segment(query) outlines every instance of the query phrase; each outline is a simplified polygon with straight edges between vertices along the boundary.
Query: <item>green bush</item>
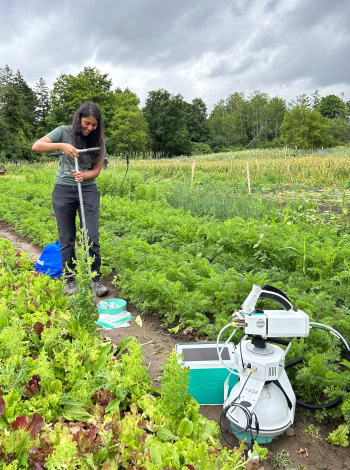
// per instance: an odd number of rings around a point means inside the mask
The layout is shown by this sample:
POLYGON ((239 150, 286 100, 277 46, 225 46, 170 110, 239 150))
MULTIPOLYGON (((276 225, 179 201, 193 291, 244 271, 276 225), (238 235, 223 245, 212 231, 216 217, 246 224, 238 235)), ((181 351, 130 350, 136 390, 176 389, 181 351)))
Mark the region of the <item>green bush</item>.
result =
POLYGON ((211 147, 207 143, 199 142, 192 142, 192 155, 200 155, 213 153, 211 147))

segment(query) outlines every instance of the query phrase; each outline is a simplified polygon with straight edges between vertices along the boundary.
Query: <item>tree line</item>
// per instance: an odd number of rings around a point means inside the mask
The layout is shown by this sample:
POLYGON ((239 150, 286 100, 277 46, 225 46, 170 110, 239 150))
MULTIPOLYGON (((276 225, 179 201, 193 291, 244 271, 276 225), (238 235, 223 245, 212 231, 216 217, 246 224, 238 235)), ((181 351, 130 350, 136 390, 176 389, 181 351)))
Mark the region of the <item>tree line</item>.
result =
POLYGON ((0 71, 0 161, 34 159, 31 149, 32 142, 59 125, 70 124, 75 110, 83 101, 92 101, 99 105, 104 117, 107 152, 116 155, 126 152, 143 156, 150 155, 165 157, 236 150, 249 147, 260 148, 286 146, 300 148, 328 147, 347 143, 350 138, 350 103, 333 94, 321 97, 317 89, 312 96, 301 95, 289 103, 278 97, 271 97, 262 91, 255 91, 248 96, 237 92, 218 102, 209 115, 204 101, 200 98, 193 99, 191 103, 186 102, 180 94, 174 95, 163 89, 150 91, 143 107, 140 107, 140 101, 136 94, 128 89, 113 88, 111 78, 94 67, 85 67, 78 75, 62 74, 55 80, 51 91, 42 77, 32 89, 19 71, 15 72, 6 64, 0 71))

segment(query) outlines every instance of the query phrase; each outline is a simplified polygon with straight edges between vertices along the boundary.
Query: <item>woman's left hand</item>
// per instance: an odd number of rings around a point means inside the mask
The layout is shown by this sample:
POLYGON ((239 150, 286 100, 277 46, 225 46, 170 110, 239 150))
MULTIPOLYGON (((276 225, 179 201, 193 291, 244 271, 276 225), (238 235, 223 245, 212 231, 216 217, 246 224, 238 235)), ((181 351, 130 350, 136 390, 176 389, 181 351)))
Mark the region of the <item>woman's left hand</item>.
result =
POLYGON ((75 181, 78 183, 80 183, 84 181, 84 173, 80 171, 73 170, 74 178, 75 176, 75 181))

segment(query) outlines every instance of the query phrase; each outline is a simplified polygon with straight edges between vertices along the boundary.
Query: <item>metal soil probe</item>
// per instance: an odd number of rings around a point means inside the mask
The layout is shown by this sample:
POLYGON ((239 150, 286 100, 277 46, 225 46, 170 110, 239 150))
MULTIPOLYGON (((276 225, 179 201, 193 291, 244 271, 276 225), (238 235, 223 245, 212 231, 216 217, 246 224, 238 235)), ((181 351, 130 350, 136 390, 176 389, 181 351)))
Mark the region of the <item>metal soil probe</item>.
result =
MULTIPOLYGON (((86 256, 87 261, 88 265, 89 274, 91 274, 91 269, 89 259, 89 249, 87 232, 85 215, 84 208, 81 184, 80 182, 77 182, 80 205, 80 208, 82 221, 84 236, 86 256)), ((84 153, 86 153, 96 151, 100 149, 99 147, 93 147, 95 148, 81 149, 76 150, 79 154, 84 153)), ((75 169, 77 172, 81 170, 79 170, 78 157, 76 157, 75 160, 75 169)))

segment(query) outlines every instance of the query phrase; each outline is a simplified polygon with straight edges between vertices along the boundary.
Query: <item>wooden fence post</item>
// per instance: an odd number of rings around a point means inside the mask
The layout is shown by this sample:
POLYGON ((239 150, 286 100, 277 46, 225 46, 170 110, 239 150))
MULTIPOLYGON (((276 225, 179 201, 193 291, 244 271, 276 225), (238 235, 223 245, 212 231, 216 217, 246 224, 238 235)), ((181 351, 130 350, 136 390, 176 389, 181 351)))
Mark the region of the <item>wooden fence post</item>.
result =
POLYGON ((251 192, 250 178, 249 165, 248 160, 246 163, 247 171, 248 188, 249 195, 251 192))
POLYGON ((192 165, 192 171, 191 182, 191 186, 192 186, 194 181, 195 165, 195 160, 193 160, 192 165))

